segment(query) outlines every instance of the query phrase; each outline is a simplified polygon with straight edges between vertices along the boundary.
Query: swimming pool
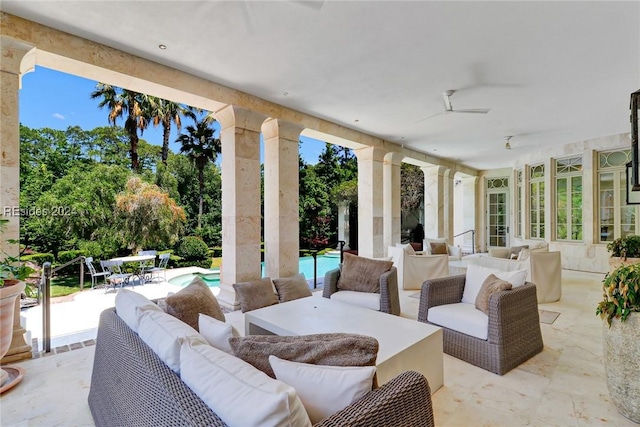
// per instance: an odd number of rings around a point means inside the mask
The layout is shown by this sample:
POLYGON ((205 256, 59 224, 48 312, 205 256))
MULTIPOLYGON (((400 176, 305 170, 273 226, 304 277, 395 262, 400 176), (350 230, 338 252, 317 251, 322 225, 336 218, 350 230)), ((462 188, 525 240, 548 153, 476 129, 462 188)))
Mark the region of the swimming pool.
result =
MULTIPOLYGON (((195 276, 200 276, 209 287, 219 287, 220 281, 219 270, 211 270, 211 273, 192 273, 177 276, 169 280, 169 283, 180 286, 185 286, 189 284, 195 276)), ((317 255, 317 278, 323 278, 326 272, 339 266, 340 260, 340 256, 324 255, 317 255)), ((309 256, 299 258, 299 271, 304 274, 306 279, 314 279, 314 266, 313 257, 309 256)), ((262 268, 262 274, 264 277, 264 262, 262 268)))

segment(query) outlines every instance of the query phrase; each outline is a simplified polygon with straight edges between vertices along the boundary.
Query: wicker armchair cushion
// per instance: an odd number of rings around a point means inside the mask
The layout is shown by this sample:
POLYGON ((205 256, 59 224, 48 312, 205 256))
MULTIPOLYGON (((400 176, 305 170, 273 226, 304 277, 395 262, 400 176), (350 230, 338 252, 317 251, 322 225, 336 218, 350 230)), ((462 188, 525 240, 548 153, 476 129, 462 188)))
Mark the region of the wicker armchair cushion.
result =
POLYGON ((241 335, 237 329, 231 325, 201 313, 199 316, 199 332, 207 341, 210 345, 229 354, 233 354, 233 351, 229 343, 229 338, 241 336, 241 335))
POLYGON ((463 294, 461 302, 474 305, 479 292, 484 282, 489 275, 494 274, 495 276, 512 284, 513 288, 521 286, 525 284, 528 271, 526 269, 513 271, 503 271, 469 263, 467 270, 463 294))
POLYGON ((273 279, 273 282, 277 292, 279 301, 281 303, 305 297, 312 296, 309 286, 303 273, 288 277, 273 279))
POLYGON ((372 381, 376 371, 374 366, 357 367, 329 366, 323 366, 289 361, 281 359, 275 356, 269 356, 269 362, 278 380, 290 385, 295 389, 307 412, 312 423, 317 423, 341 410, 366 395, 372 388, 372 381))
POLYGON ((149 310, 162 311, 158 306, 144 296, 136 292, 126 289, 120 289, 116 295, 115 300, 115 307, 118 315, 134 332, 138 332, 138 327, 139 317, 138 310, 149 310))
POLYGON ((495 276, 494 274, 490 274, 485 280, 480 289, 475 302, 475 308, 488 315, 489 313, 488 307, 490 296, 494 293, 512 289, 512 284, 495 276))
POLYGON ((373 260, 373 259, 345 253, 341 271, 337 286, 339 290, 349 290, 353 291, 379 293, 380 291, 380 276, 391 269, 393 265, 392 261, 373 260))
POLYGON ((460 303, 449 304, 441 305, 429 308, 427 318, 428 322, 432 323, 445 328, 459 332, 463 334, 478 338, 482 340, 487 340, 488 336, 488 316, 481 311, 476 309, 474 304, 460 303))
POLYGON ((328 334, 317 334, 297 336, 251 336, 232 338, 229 341, 235 355, 242 359, 274 378, 276 378, 268 359, 271 354, 285 360, 331 366, 375 366, 379 345, 375 338, 357 334, 332 333, 328 334))
POLYGON ((196 276, 189 285, 174 294, 167 296, 164 300, 167 313, 181 320, 197 330, 199 330, 198 318, 200 313, 204 314, 224 322, 225 316, 216 298, 213 294, 211 290, 201 278, 196 276))
POLYGON ((233 286, 240 304, 241 310, 244 313, 253 310, 276 304, 278 304, 278 298, 274 291, 274 288, 270 277, 266 277, 255 281, 236 283, 233 286))
POLYGON ((311 427, 311 422, 294 388, 282 382, 271 378, 240 359, 207 345, 203 345, 186 340, 181 347, 180 358, 181 378, 202 400, 208 406, 230 426, 273 426, 294 426, 311 427))

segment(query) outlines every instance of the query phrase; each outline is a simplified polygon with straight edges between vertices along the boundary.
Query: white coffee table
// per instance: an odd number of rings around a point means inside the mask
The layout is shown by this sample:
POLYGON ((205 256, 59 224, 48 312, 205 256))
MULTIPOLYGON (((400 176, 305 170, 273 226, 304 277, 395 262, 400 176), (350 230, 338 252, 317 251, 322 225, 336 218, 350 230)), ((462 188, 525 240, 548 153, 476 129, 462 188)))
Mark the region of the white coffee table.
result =
POLYGON ((402 372, 412 370, 423 374, 428 379, 432 394, 443 385, 443 333, 441 328, 416 321, 371 310, 317 296, 312 296, 255 310, 245 313, 245 334, 250 335, 302 335, 324 333, 355 333, 375 337, 379 343, 379 350, 376 363, 378 384, 382 385, 402 372))

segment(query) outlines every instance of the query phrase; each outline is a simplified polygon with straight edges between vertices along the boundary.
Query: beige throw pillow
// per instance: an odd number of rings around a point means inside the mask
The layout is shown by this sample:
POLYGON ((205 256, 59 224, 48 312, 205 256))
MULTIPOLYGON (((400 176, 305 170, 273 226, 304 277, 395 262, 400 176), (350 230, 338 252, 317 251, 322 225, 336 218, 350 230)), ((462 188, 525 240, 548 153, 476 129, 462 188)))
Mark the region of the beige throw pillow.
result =
POLYGON ((241 310, 244 313, 253 310, 276 304, 278 303, 278 298, 274 292, 271 278, 267 277, 255 281, 238 283, 232 284, 240 304, 241 310))
POLYGON ((204 314, 224 322, 225 317, 217 300, 210 289, 200 277, 195 277, 190 284, 176 293, 166 297, 164 303, 167 306, 165 312, 183 321, 198 331, 199 330, 198 319, 200 313, 204 314))
POLYGON ((312 296, 310 289, 303 273, 292 276, 276 279, 272 279, 277 292, 279 301, 281 303, 305 297, 312 296))
POLYGON ((496 292, 508 290, 512 289, 512 284, 495 276, 494 274, 490 274, 484 281, 476 298, 475 303, 475 307, 488 315, 488 308, 490 296, 496 292))
POLYGON ((281 359, 298 362, 332 366, 375 366, 379 344, 375 338, 363 335, 342 333, 332 333, 328 334, 317 334, 297 336, 258 336, 235 337, 228 339, 234 354, 275 379, 274 373, 269 362, 269 356, 273 355, 281 359))
POLYGON ((430 243, 431 253, 433 255, 448 255, 448 247, 447 243, 443 242, 432 242, 430 243))
POLYGON ((393 261, 384 261, 367 258, 345 253, 340 276, 337 284, 338 290, 347 290, 374 293, 379 293, 380 289, 379 280, 381 275, 391 269, 393 265, 393 261))

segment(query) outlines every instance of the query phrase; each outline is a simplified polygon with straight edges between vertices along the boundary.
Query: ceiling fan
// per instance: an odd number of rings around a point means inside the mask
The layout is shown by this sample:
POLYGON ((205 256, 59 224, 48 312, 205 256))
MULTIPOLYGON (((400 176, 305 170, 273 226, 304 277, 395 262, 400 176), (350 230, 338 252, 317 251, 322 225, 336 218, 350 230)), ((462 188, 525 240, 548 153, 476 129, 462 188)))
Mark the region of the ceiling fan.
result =
POLYGON ((484 114, 488 113, 491 109, 454 109, 451 102, 451 96, 457 91, 453 90, 446 90, 443 94, 445 109, 445 113, 467 113, 484 114))

